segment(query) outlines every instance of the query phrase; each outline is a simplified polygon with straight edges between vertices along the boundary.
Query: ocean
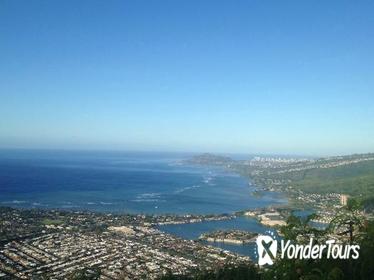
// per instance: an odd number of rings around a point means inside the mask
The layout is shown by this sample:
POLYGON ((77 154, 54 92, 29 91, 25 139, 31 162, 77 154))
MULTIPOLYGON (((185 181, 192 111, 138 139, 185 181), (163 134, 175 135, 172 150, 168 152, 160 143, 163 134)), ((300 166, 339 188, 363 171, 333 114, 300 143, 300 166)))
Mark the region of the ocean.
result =
POLYGON ((213 214, 230 213, 244 209, 261 207, 284 202, 283 198, 277 193, 265 193, 260 197, 255 197, 250 194, 255 188, 247 179, 218 168, 186 165, 181 162, 193 154, 169 153, 66 151, 27 150, 0 150, 0 205, 7 206, 29 208, 53 208, 85 210, 122 213, 171 214, 213 214))
MULTIPOLYGON (((262 196, 251 196, 255 188, 246 178, 219 168, 183 164, 183 160, 191 158, 193 154, 161 153, 110 152, 13 150, 0 150, 0 205, 21 208, 42 208, 49 209, 56 208, 70 210, 83 210, 118 213, 171 214, 230 214, 237 211, 287 202, 280 194, 272 192, 264 192, 262 196)), ((185 239, 197 239, 201 233, 221 229, 239 229, 262 233, 270 230, 252 218, 240 217, 231 220, 215 221, 205 221, 200 223, 160 226, 159 229, 185 239)), ((214 246, 248 256, 256 260, 255 244, 236 245, 217 243, 206 243, 214 246)))
MULTIPOLYGON (((197 240, 201 234, 218 230, 232 230, 232 229, 252 232, 262 234, 278 234, 271 228, 263 225, 255 219, 250 217, 241 216, 233 219, 214 221, 206 221, 201 223, 179 224, 162 225, 157 227, 158 229, 173 235, 178 236, 184 239, 197 240)), ((216 242, 212 242, 202 241, 203 243, 225 250, 231 251, 242 255, 249 256, 252 260, 257 261, 257 248, 255 243, 235 244, 216 242)))

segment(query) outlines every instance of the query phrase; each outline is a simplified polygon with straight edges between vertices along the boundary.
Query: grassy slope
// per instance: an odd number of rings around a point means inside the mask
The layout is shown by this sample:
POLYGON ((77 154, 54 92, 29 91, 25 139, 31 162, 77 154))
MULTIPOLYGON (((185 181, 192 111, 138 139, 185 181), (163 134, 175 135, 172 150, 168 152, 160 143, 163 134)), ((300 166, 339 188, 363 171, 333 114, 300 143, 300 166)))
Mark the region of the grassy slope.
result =
POLYGON ((314 169, 303 171, 292 172, 276 176, 277 178, 290 179, 293 181, 292 185, 297 188, 299 188, 306 192, 323 193, 334 192, 345 193, 353 195, 374 196, 374 161, 367 161, 333 168, 319 169, 314 169))

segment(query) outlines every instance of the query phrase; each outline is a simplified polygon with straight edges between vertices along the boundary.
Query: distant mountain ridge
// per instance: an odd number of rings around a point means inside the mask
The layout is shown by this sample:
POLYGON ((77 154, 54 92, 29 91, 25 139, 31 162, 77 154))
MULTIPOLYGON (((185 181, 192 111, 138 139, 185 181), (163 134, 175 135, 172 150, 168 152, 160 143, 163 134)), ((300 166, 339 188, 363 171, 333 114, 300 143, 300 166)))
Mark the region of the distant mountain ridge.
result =
POLYGON ((210 153, 202 153, 204 154, 197 155, 186 161, 189 163, 205 165, 226 165, 231 163, 234 161, 230 157, 212 154, 210 153))

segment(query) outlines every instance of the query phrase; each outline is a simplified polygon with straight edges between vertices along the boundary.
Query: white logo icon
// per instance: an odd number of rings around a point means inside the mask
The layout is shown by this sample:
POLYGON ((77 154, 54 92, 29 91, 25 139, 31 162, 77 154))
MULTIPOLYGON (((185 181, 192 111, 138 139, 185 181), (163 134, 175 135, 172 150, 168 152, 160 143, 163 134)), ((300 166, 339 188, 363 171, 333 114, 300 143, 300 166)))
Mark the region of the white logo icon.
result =
POLYGON ((266 235, 259 235, 256 240, 258 256, 258 264, 261 266, 266 264, 271 265, 273 264, 273 260, 276 256, 277 250, 277 241, 270 236, 266 235))

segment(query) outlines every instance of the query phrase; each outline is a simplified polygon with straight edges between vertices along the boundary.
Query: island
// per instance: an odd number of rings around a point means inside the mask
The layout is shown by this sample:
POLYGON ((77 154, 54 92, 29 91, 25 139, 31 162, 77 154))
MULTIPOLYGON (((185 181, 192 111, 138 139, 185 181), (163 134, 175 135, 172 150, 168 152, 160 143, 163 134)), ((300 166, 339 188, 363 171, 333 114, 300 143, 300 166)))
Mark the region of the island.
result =
POLYGON ((258 234, 246 231, 238 230, 219 230, 211 232, 202 234, 199 238, 199 240, 204 240, 210 242, 218 242, 236 244, 242 244, 247 243, 254 242, 258 234))

